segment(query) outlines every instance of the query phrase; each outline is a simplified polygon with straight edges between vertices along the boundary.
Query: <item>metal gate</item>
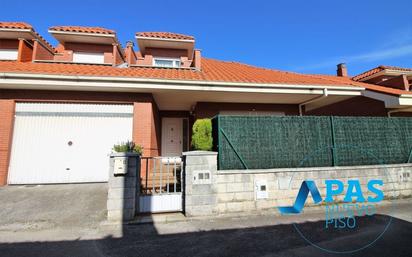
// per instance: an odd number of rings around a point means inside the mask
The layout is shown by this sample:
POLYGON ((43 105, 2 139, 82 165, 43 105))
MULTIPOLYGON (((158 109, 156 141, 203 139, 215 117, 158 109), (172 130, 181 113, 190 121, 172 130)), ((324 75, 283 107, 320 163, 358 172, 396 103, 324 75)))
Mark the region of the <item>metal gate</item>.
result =
POLYGON ((141 162, 139 208, 139 213, 172 212, 177 212, 182 211, 183 206, 182 202, 183 180, 183 163, 181 157, 142 157, 141 162))

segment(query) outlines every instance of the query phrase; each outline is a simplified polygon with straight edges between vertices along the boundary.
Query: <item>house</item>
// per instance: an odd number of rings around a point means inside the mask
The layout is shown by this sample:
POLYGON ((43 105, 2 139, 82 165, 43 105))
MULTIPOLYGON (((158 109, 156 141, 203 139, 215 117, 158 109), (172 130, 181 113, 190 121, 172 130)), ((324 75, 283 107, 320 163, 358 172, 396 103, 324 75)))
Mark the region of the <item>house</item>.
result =
POLYGON ((384 66, 382 65, 375 68, 371 69, 353 77, 353 80, 372 84, 381 85, 387 87, 409 91, 412 84, 412 68, 406 68, 390 66, 384 66))
MULTIPOLYGON (((388 66, 384 66, 382 65, 362 73, 353 77, 352 80, 372 84, 379 86, 385 87, 386 92, 393 96, 388 96, 388 94, 379 94, 379 89, 377 92, 368 94, 369 97, 377 99, 384 102, 386 108, 395 108, 392 110, 388 111, 388 116, 396 113, 405 115, 405 112, 409 112, 409 101, 406 96, 401 96, 406 92, 411 91, 412 79, 412 68, 407 68, 388 66), (396 97, 399 93, 401 97, 396 97)), ((370 87, 371 91, 374 88, 370 87)))
POLYGON ((311 75, 261 68, 235 62, 220 61, 203 57, 201 51, 196 48, 195 37, 167 32, 138 32, 135 36, 137 46, 131 41, 123 48, 113 30, 98 27, 54 26, 48 30, 59 43, 56 47, 52 46, 34 30, 32 26, 23 22, 0 22, 0 184, 72 183, 77 182, 107 182, 107 159, 113 144, 130 139, 144 147, 144 156, 179 156, 190 147, 191 126, 196 119, 222 114, 273 115, 388 115, 389 111, 399 111, 393 115, 408 115, 412 101, 412 93, 404 88, 388 87, 385 83, 377 85, 350 78, 344 64, 338 65, 337 76, 311 75))

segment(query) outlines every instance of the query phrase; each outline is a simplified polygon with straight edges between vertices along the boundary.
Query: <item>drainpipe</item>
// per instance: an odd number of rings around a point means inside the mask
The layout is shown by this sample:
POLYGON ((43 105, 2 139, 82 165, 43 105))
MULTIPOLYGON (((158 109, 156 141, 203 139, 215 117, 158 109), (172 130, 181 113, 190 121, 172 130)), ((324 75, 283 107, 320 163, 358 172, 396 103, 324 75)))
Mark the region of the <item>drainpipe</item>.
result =
POLYGON ((407 108, 402 108, 388 111, 387 114, 388 118, 389 116, 390 118, 392 113, 403 112, 407 111, 412 110, 412 107, 405 107, 407 108))
POLYGON ((328 95, 328 93, 327 88, 324 88, 323 91, 323 95, 316 97, 300 104, 299 105, 299 115, 302 116, 303 116, 303 106, 308 104, 311 103, 315 102, 327 97, 328 95))

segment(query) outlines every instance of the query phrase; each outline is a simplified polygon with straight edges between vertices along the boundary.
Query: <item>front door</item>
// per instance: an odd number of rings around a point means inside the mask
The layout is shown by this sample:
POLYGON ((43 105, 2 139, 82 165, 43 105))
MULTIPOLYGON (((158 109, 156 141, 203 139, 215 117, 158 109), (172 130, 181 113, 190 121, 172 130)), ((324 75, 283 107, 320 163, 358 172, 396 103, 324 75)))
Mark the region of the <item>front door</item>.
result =
POLYGON ((162 118, 162 157, 175 156, 181 156, 183 149, 183 118, 162 118))
POLYGON ((162 118, 162 140, 161 151, 162 153, 160 157, 143 157, 142 161, 147 164, 143 166, 145 170, 141 170, 141 175, 143 183, 141 193, 139 197, 139 212, 144 213, 173 212, 182 211, 182 183, 183 179, 181 154, 184 149, 188 148, 183 146, 188 141, 183 139, 188 132, 184 133, 184 129, 188 127, 184 122, 188 119, 180 118, 162 118))

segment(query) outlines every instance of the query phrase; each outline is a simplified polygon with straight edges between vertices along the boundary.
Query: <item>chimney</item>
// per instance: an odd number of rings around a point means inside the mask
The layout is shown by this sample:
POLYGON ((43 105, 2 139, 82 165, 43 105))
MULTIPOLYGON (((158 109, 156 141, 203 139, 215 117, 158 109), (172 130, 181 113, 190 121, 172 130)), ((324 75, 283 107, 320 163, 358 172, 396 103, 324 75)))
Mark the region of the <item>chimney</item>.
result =
POLYGON ((337 65, 337 76, 344 77, 348 77, 348 75, 347 68, 345 63, 341 63, 337 65))
POLYGON ((129 65, 134 64, 136 64, 136 56, 133 49, 134 43, 131 41, 127 41, 126 46, 125 53, 126 57, 126 61, 129 65))
POLYGON ((129 41, 126 42, 126 47, 133 47, 134 45, 134 43, 133 42, 129 40, 129 41))
POLYGON ((194 50, 194 55, 193 62, 192 66, 195 67, 196 70, 201 70, 201 50, 197 49, 194 50))

